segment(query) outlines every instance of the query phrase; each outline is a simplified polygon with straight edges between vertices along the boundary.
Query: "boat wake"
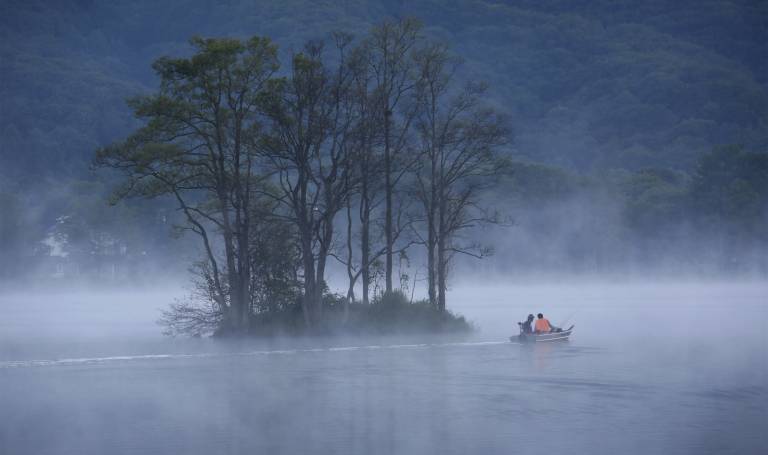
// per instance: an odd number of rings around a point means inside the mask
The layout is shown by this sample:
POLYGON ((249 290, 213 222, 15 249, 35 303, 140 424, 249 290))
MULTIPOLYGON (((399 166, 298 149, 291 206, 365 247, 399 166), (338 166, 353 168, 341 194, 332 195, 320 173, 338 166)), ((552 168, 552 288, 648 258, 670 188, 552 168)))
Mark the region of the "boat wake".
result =
POLYGON ((286 355, 306 353, 335 352, 370 350, 397 349, 412 349, 493 345, 510 344, 506 341, 480 341, 474 342, 427 343, 413 344, 374 345, 330 347, 324 348, 248 351, 242 352, 214 353, 172 354, 154 354, 119 356, 76 358, 28 360, 0 361, 0 369, 58 366, 95 365, 114 362, 168 360, 195 358, 251 357, 255 356, 286 355))

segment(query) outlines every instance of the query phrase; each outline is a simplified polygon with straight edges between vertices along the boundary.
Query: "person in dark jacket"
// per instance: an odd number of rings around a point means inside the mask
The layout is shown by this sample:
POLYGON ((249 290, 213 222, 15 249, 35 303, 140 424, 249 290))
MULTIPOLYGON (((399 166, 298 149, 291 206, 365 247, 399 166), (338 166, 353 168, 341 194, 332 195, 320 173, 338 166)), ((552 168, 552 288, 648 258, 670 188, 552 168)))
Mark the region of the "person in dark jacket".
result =
POLYGON ((533 314, 529 314, 527 319, 526 321, 522 323, 518 322, 519 325, 523 334, 529 334, 533 333, 533 331, 532 324, 534 320, 534 316, 533 314))

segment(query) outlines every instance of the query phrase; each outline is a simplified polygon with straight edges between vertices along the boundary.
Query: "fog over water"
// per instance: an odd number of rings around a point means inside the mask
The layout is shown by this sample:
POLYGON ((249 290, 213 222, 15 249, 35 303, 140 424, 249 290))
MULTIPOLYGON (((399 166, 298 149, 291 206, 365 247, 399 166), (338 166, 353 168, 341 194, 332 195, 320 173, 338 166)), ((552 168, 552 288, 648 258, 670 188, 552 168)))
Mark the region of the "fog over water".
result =
POLYGON ((450 294, 453 309, 474 322, 479 331, 465 338, 409 337, 260 340, 164 339, 155 323, 161 309, 181 291, 176 289, 114 293, 7 293, 0 297, 0 391, 0 453, 68 454, 139 453, 496 453, 567 450, 572 453, 759 453, 767 445, 768 399, 768 286, 764 283, 607 283, 576 284, 565 282, 558 285, 458 285, 450 294), (551 345, 518 345, 507 341, 525 315, 542 311, 556 324, 576 325, 571 342, 551 345))

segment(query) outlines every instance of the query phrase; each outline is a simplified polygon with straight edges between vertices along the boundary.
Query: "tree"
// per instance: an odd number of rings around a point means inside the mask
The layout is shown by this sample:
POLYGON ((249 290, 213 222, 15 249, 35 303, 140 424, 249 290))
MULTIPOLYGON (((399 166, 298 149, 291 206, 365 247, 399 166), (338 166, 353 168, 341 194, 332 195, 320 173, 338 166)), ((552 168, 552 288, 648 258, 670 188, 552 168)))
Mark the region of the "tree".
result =
POLYGON ((489 253, 489 249, 477 244, 462 244, 460 236, 461 232, 482 223, 495 222, 497 218, 479 204, 480 191, 488 187, 500 172, 501 162, 496 155, 496 149, 505 143, 508 134, 504 125, 506 120, 492 109, 483 107, 480 100, 486 89, 482 84, 468 84, 456 93, 452 86, 459 62, 450 56, 443 46, 433 45, 419 53, 418 60, 420 74, 419 91, 421 104, 416 124, 421 146, 420 165, 416 171, 416 196, 424 209, 426 236, 420 235, 427 251, 428 287, 429 301, 440 310, 445 310, 448 270, 454 255, 458 253, 481 257, 489 253))
MULTIPOLYGON (((417 20, 410 18, 394 21, 385 21, 373 29, 365 45, 371 70, 372 97, 377 111, 376 117, 383 123, 383 187, 385 203, 384 224, 385 250, 385 292, 393 291, 393 257, 397 252, 395 246, 398 234, 403 230, 396 222, 394 198, 400 181, 415 161, 413 157, 405 156, 412 123, 415 117, 417 104, 412 102, 417 80, 413 56, 421 41, 420 33, 421 25, 417 20)), ((362 267, 369 268, 369 263, 363 260, 362 267)))
POLYGON ((255 208, 254 216, 266 221, 256 224, 250 232, 251 282, 251 306, 255 314, 266 313, 276 313, 289 310, 298 303, 301 295, 301 284, 299 278, 300 257, 296 242, 295 227, 284 219, 274 215, 280 208, 278 203, 269 198, 263 198, 255 208))
POLYGON ((161 58, 152 65, 161 81, 159 92, 135 98, 129 102, 136 116, 146 121, 145 125, 123 142, 100 149, 97 153, 96 164, 117 170, 126 178, 124 184, 116 193, 116 199, 132 196, 155 197, 168 194, 173 197, 186 218, 186 229, 198 235, 205 250, 206 260, 204 269, 210 271, 210 297, 223 316, 223 324, 233 330, 246 330, 249 322, 252 258, 249 243, 253 226, 258 222, 252 209, 262 180, 255 167, 256 146, 260 139, 260 108, 268 83, 278 68, 277 49, 267 38, 254 37, 248 40, 192 38, 191 43, 196 53, 190 58, 161 58), (223 248, 223 264, 219 250, 223 248))
POLYGON ((325 272, 328 258, 333 251, 335 238, 334 219, 345 206, 352 187, 351 133, 356 117, 350 89, 352 78, 347 59, 348 48, 351 38, 343 34, 335 34, 336 64, 326 64, 323 42, 310 42, 305 46, 304 51, 293 56, 290 77, 275 82, 272 95, 266 109, 270 122, 270 133, 262 142, 262 155, 277 188, 275 195, 269 195, 284 208, 284 217, 295 227, 301 259, 303 279, 302 309, 307 326, 312 326, 322 319, 322 297, 325 286, 325 272))
POLYGON ((372 92, 373 78, 371 67, 371 53, 366 45, 355 47, 350 56, 349 62, 352 80, 350 87, 357 117, 352 133, 352 147, 354 158, 352 173, 356 176, 357 188, 350 188, 347 199, 347 245, 346 258, 342 261, 346 266, 348 278, 347 302, 354 299, 354 288, 359 277, 362 281, 362 302, 367 305, 370 301, 371 267, 373 262, 379 258, 384 251, 372 253, 371 226, 374 212, 381 202, 380 194, 382 181, 381 157, 376 153, 375 148, 380 142, 379 126, 383 123, 372 92), (358 262, 354 259, 355 219, 359 222, 359 238, 360 257, 358 262), (357 203, 357 218, 353 216, 355 199, 357 203))

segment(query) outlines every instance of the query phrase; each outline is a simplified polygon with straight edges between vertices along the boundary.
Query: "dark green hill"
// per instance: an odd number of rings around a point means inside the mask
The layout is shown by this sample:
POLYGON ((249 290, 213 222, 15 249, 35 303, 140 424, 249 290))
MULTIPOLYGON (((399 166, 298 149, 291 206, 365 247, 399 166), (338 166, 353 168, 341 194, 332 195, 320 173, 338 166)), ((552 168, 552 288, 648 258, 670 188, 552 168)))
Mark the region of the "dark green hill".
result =
POLYGON ((616 168, 638 169, 647 166, 690 169, 696 158, 718 144, 741 143, 748 149, 764 150, 768 145, 768 3, 759 1, 594 1, 560 0, 490 1, 471 0, 443 1, 229 1, 189 0, 116 2, 93 0, 26 1, 3 0, 0 15, 0 173, 17 179, 44 174, 75 175, 84 172, 95 148, 127 133, 134 124, 123 99, 155 85, 149 64, 160 55, 184 53, 190 35, 269 35, 286 51, 308 38, 323 36, 334 28, 361 32, 384 17, 412 15, 422 19, 430 36, 446 41, 466 60, 466 76, 489 81, 497 103, 511 111, 516 137, 513 155, 581 170, 616 168))

